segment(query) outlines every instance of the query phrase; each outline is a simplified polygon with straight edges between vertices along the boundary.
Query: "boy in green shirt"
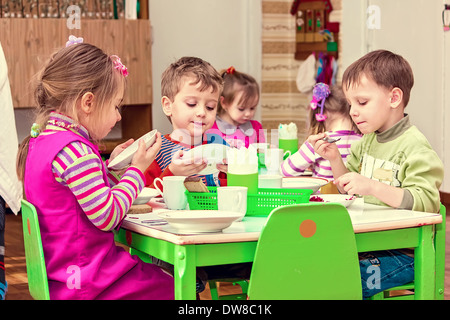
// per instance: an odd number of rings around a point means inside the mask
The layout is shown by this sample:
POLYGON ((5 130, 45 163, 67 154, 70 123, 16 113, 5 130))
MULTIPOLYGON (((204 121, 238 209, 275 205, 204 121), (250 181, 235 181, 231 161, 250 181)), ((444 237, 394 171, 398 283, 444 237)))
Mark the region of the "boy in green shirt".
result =
MULTIPOLYGON (((423 134, 414 126, 410 124, 408 115, 403 112, 409 101, 410 92, 414 82, 413 72, 409 64, 403 57, 386 50, 377 50, 367 54, 348 67, 343 76, 343 90, 351 107, 350 114, 357 127, 364 135, 362 139, 352 145, 347 164, 345 167, 336 145, 323 141, 324 134, 312 136, 308 139, 318 153, 330 162, 337 187, 343 193, 362 195, 367 203, 428 212, 438 212, 440 205, 439 189, 444 175, 443 164, 423 134)), ((363 281, 363 296, 367 297, 391 287, 407 283, 414 279, 414 259, 398 251, 366 252, 360 262, 363 281), (377 283, 367 284, 369 267, 380 266, 381 273, 377 283)))

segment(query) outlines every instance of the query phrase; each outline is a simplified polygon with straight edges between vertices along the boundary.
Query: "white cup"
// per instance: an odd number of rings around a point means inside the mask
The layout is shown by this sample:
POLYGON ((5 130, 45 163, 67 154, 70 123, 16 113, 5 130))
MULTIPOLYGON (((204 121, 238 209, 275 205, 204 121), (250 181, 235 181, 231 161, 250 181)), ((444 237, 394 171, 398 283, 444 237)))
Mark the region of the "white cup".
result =
POLYGON ((217 192, 218 210, 230 211, 237 212, 241 213, 242 216, 235 221, 240 221, 245 216, 247 209, 247 187, 237 186, 227 186, 225 187, 218 187, 217 192))
POLYGON ((186 177, 182 176, 167 176, 162 179, 158 178, 154 178, 154 186, 163 196, 164 201, 167 206, 169 210, 184 210, 187 205, 187 197, 185 193, 186 189, 184 185, 184 181, 186 177), (157 180, 161 183, 163 188, 163 192, 157 185, 157 180))
POLYGON ((267 170, 269 174, 278 174, 279 172, 280 166, 282 162, 284 157, 286 154, 291 155, 291 151, 284 151, 284 149, 275 148, 271 148, 266 150, 265 157, 265 163, 267 170))
POLYGON ((258 178, 258 187, 261 188, 281 188, 282 186, 282 176, 280 175, 276 175, 269 174, 265 175, 259 175, 258 178))

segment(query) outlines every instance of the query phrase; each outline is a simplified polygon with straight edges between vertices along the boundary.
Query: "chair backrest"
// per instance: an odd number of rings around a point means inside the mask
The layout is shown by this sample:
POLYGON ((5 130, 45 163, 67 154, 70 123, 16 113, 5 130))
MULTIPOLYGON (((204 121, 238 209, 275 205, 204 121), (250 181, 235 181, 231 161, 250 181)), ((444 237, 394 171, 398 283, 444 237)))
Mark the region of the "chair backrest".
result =
POLYGON ((249 299, 358 299, 362 299, 362 290, 359 263, 353 227, 348 213, 345 207, 339 204, 323 203, 309 203, 282 207, 272 210, 262 231, 258 242, 252 269, 248 294, 249 299))
POLYGON ((33 205, 25 200, 22 200, 21 207, 24 242, 29 290, 32 297, 37 300, 50 300, 47 275, 42 244, 39 224, 36 209, 33 205))

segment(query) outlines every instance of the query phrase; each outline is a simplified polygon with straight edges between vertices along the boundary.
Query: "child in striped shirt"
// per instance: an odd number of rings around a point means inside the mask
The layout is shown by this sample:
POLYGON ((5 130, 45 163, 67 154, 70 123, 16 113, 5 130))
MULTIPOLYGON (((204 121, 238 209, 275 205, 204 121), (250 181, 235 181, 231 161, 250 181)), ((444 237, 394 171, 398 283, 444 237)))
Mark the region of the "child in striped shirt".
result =
MULTIPOLYGON (((29 137, 23 141, 19 150, 17 172, 24 185, 25 198, 36 207, 40 228, 51 299, 81 299, 85 300, 100 299, 114 300, 119 299, 174 299, 174 279, 158 267, 144 262, 115 245, 112 229, 118 228, 132 203, 144 186, 144 171, 153 160, 162 143, 159 133, 155 144, 146 150, 145 143, 141 142, 128 168, 121 177, 108 170, 99 153, 96 143, 105 137, 121 117, 119 113, 125 90, 127 70, 118 56, 109 56, 100 49, 79 39, 68 40, 66 47, 55 53, 40 74, 35 92, 37 107, 37 117, 29 137)), ((113 149, 111 160, 132 143, 132 139, 113 149)))
MULTIPOLYGON (((315 86, 314 92, 318 92, 313 96, 312 107, 310 114, 310 127, 309 134, 313 135, 324 132, 331 139, 339 139, 336 143, 344 163, 350 152, 350 148, 352 143, 361 139, 359 131, 353 122, 349 114, 349 105, 346 100, 341 88, 335 85, 330 87, 324 83, 320 83, 315 86), (314 103, 321 102, 323 107, 320 108, 314 103), (322 99, 319 98, 322 94, 322 99)), ((304 174, 306 170, 311 169, 314 177, 320 177, 333 180, 333 176, 330 163, 325 159, 314 151, 313 146, 306 140, 298 151, 291 155, 283 161, 280 167, 280 171, 283 176, 296 176, 304 174)))
MULTIPOLYGON (((155 178, 174 175, 179 176, 197 176, 207 166, 206 159, 194 159, 197 161, 182 161, 183 154, 190 149, 207 143, 204 133, 212 127, 216 118, 217 107, 220 94, 222 90, 223 80, 218 71, 207 62, 197 57, 182 57, 167 68, 162 75, 161 84, 161 100, 163 111, 171 123, 173 128, 172 133, 162 136, 162 148, 158 153, 155 160, 145 172, 146 186, 152 186, 155 178)), ((213 186, 217 185, 218 173, 214 174, 200 175, 206 185, 213 186)))
MULTIPOLYGON (((207 167, 204 160, 191 162, 181 159, 185 151, 207 143, 205 132, 212 127, 216 118, 217 107, 223 84, 223 80, 219 73, 208 62, 196 57, 183 57, 171 64, 162 75, 161 85, 162 97, 161 101, 163 110, 173 126, 173 133, 162 136, 162 146, 154 161, 145 173, 147 185, 152 185, 155 178, 173 175, 180 176, 199 176, 200 171, 207 167)), ((251 268, 251 263, 197 267, 197 293, 202 292, 208 279, 237 278, 249 279, 251 268)), ((173 274, 174 270, 173 265, 152 256, 152 262, 173 274)), ((200 175, 205 183, 209 186, 215 186, 219 177, 210 174, 205 176, 200 175)), ((226 165, 217 165, 218 169, 226 171, 226 165)))

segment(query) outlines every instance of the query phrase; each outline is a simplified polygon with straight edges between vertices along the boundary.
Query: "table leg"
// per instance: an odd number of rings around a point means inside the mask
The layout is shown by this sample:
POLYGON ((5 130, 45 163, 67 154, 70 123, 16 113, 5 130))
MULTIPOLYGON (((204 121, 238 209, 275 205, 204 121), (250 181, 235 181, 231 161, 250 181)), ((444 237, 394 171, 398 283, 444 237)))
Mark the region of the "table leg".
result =
POLYGON ((190 246, 176 245, 175 248, 174 271, 175 293, 175 300, 196 300, 196 249, 194 245, 190 246))
POLYGON ((433 243, 433 226, 429 225, 430 226, 421 226, 419 234, 419 245, 415 250, 415 299, 422 300, 430 300, 434 299, 435 287, 435 251, 433 243))

